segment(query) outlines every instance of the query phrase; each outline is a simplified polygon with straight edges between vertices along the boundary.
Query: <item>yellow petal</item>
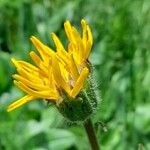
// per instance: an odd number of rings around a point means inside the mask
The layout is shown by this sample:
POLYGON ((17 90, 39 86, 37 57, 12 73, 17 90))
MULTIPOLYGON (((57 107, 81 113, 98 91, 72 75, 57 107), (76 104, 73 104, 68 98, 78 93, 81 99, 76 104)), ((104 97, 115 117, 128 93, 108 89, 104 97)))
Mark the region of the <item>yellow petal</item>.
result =
POLYGON ((58 52, 67 53, 64 48, 58 37, 57 37, 55 33, 51 33, 52 38, 54 42, 58 52))
POLYGON ((63 74, 62 76, 61 72, 59 64, 59 61, 58 63, 56 57, 54 57, 53 60, 52 68, 53 68, 54 77, 56 81, 59 86, 60 87, 61 87, 68 93, 70 90, 70 85, 67 83, 66 82, 64 79, 63 74))
POLYGON ((23 61, 17 61, 19 65, 19 67, 24 68, 29 71, 35 71, 35 72, 39 70, 38 68, 31 64, 27 62, 23 61))
POLYGON ((51 65, 53 64, 48 64, 50 65, 49 68, 48 81, 49 87, 52 89, 56 89, 54 77, 53 78, 52 66, 51 65))
POLYGON ((78 53, 79 51, 77 44, 73 43, 69 43, 69 47, 68 45, 69 50, 69 54, 72 54, 75 61, 78 65, 81 63, 81 54, 78 53))
POLYGON ((19 67, 19 65, 16 59, 14 58, 11 59, 11 60, 16 67, 19 67))
POLYGON ((86 21, 82 19, 81 22, 82 27, 83 31, 82 36, 83 44, 85 49, 84 50, 84 57, 86 60, 89 56, 91 49, 91 48, 93 44, 93 39, 90 27, 87 25, 86 21))
POLYGON ((86 44, 86 49, 84 57, 86 59, 88 59, 89 56, 91 51, 92 46, 90 42, 88 40, 86 44))
POLYGON ((36 37, 33 36, 30 38, 33 44, 36 48, 40 54, 43 60, 44 58, 45 60, 44 49, 44 45, 41 41, 36 38, 36 37))
POLYGON ((81 73, 77 81, 76 81, 75 85, 70 94, 71 97, 75 98, 76 96, 79 92, 83 86, 84 82, 87 77, 89 73, 89 72, 88 68, 84 68, 81 73))
POLYGON ((40 54, 44 62, 47 64, 50 63, 48 61, 50 56, 53 57, 51 56, 55 53, 53 51, 41 42, 40 43, 40 39, 39 41, 36 37, 32 36, 31 39, 32 42, 40 54))
POLYGON ((91 30, 89 26, 87 26, 88 41, 89 41, 91 45, 92 47, 93 42, 93 38, 91 30))
POLYGON ((81 62, 82 58, 84 58, 84 50, 85 52, 83 42, 80 35, 74 26, 73 28, 72 26, 72 33, 74 37, 77 48, 76 54, 77 52, 78 54, 78 56, 81 62))
POLYGON ((14 77, 13 78, 18 81, 20 81, 24 84, 31 88, 35 89, 36 90, 48 90, 49 88, 47 85, 34 83, 33 81, 29 81, 28 79, 16 74, 12 76, 14 77))
POLYGON ((18 71, 18 72, 22 77, 26 78, 31 81, 35 83, 41 84, 42 80, 38 74, 34 74, 34 72, 28 72, 25 70, 20 68, 16 70, 18 71))
POLYGON ((69 59, 67 51, 65 50, 62 44, 59 39, 56 35, 55 33, 51 33, 53 40, 57 49, 57 56, 58 56, 66 63, 67 61, 67 64, 69 59))
POLYGON ((82 30, 83 30, 82 33, 82 38, 84 42, 87 40, 87 25, 85 20, 83 19, 81 20, 82 30))
POLYGON ((14 84, 18 87, 23 91, 30 95, 37 97, 39 97, 47 99, 56 99, 54 100, 58 99, 58 97, 57 93, 53 90, 46 90, 36 91, 28 87, 24 84, 21 82, 14 81, 14 84))
POLYGON ((42 61, 38 55, 33 51, 32 51, 28 54, 30 54, 30 56, 36 65, 39 66, 39 65, 42 61))
POLYGON ((18 100, 8 106, 7 111, 9 112, 19 107, 32 100, 36 98, 35 97, 28 95, 25 96, 18 100))
POLYGON ((72 34, 72 27, 69 21, 66 21, 64 24, 65 31, 68 38, 70 42, 72 41, 73 43, 74 39, 74 38, 72 34))
MULTIPOLYGON (((41 74, 42 74, 46 76, 48 75, 48 71, 47 67, 49 66, 45 66, 49 64, 45 64, 35 52, 31 51, 30 54, 30 56, 35 63, 37 67, 38 66, 41 70, 40 69, 41 74)), ((50 58, 49 62, 51 60, 50 58)))
POLYGON ((70 72, 75 82, 78 78, 79 76, 79 74, 77 64, 75 62, 73 55, 70 55, 70 62, 69 66, 70 68, 70 72))

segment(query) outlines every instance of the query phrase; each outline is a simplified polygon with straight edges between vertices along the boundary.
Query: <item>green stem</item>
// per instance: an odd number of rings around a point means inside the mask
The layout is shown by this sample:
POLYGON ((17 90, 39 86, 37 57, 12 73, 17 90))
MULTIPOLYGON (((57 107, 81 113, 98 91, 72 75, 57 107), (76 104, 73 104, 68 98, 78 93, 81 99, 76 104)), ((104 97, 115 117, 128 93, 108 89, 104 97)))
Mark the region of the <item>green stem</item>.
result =
POLYGON ((92 150, 100 150, 100 148, 98 144, 97 138, 94 130, 93 124, 90 118, 88 119, 84 122, 84 127, 86 131, 88 137, 92 150))

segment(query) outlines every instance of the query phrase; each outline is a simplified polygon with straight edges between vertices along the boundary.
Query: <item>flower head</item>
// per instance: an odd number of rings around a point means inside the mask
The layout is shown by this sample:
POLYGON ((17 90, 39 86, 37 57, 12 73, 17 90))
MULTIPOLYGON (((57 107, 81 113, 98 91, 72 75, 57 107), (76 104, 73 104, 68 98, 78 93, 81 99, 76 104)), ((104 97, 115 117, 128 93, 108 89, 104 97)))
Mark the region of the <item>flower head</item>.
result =
POLYGON ((32 36, 31 40, 38 52, 38 55, 33 51, 30 52, 30 56, 35 64, 33 65, 24 61, 17 60, 13 58, 12 59, 13 64, 16 66, 18 74, 13 75, 14 80, 14 84, 27 94, 27 95, 8 106, 7 111, 10 111, 30 101, 40 98, 59 104, 64 100, 64 94, 71 101, 77 97, 82 89, 85 82, 89 75, 90 69, 87 61, 90 53, 93 42, 91 31, 85 20, 81 20, 82 30, 82 34, 81 36, 75 27, 71 25, 69 21, 66 21, 64 24, 65 31, 69 41, 68 45, 66 50, 63 45, 54 32, 51 35, 56 47, 56 51, 53 50, 39 41, 36 37, 32 36))

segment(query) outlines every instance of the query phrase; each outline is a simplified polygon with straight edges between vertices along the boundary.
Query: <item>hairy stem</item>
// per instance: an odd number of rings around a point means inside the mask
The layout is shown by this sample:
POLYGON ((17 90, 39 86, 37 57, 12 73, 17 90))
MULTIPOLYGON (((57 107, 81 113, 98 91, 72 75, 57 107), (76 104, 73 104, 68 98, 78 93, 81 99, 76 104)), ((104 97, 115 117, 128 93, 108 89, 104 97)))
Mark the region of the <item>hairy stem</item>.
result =
POLYGON ((94 130, 93 124, 90 118, 88 119, 84 122, 84 127, 86 131, 88 137, 92 150, 100 150, 100 148, 98 144, 97 138, 94 130))

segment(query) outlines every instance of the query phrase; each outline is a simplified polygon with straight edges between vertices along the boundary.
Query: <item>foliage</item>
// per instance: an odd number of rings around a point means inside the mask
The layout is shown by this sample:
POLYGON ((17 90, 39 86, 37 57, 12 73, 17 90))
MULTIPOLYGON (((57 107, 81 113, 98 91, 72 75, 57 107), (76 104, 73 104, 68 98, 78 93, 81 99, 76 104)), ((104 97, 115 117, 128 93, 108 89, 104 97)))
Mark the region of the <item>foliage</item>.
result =
POLYGON ((46 103, 34 101, 29 104, 10 113, 6 113, 6 108, 10 103, 23 95, 18 89, 13 86, 11 76, 14 72, 14 68, 10 62, 11 57, 21 58, 29 61, 28 52, 33 48, 29 39, 31 35, 35 35, 48 45, 54 47, 49 33, 53 31, 62 39, 63 43, 67 43, 63 29, 63 22, 68 19, 78 26, 81 18, 85 18, 90 25, 92 29, 94 37, 94 45, 90 59, 94 67, 94 75, 97 82, 97 91, 101 98, 97 112, 92 117, 96 125, 98 138, 103 150, 124 150, 143 149, 141 148, 150 149, 149 136, 150 138, 150 102, 150 58, 150 0, 126 0, 122 1, 118 0, 88 0, 84 1, 80 0, 72 1, 62 0, 64 1, 54 0, 31 0, 33 1, 25 0, 20 1, 18 0, 11 1, 5 0, 1 0, 0 5, 0 93, 0 149, 13 150, 29 149, 30 150, 44 150, 48 149, 61 150, 85 150, 90 149, 88 143, 84 130, 82 126, 69 123, 61 116, 53 106, 47 106, 46 103), (107 127, 102 127, 103 122, 107 127), (107 128, 107 132, 105 132, 104 128, 107 128))

